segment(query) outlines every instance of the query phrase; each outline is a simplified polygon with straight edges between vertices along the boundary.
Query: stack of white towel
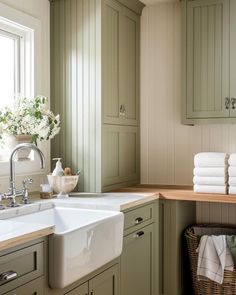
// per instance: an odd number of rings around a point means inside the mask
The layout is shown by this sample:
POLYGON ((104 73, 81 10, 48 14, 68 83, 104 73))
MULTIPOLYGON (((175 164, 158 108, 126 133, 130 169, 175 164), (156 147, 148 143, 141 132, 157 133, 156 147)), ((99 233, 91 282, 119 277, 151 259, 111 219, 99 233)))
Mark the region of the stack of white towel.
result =
MULTIPOLYGON (((194 165, 195 167, 193 172, 194 174, 193 183, 194 181, 194 192, 201 193, 210 193, 227 194, 228 188, 227 182, 228 180, 228 155, 225 153, 218 153, 211 152, 207 153, 200 153, 195 155, 194 160, 194 165)), ((236 162, 236 157, 235 160, 236 162)))
POLYGON ((236 155, 235 153, 230 155, 228 163, 229 163, 228 173, 229 175, 229 194, 236 194, 236 155))

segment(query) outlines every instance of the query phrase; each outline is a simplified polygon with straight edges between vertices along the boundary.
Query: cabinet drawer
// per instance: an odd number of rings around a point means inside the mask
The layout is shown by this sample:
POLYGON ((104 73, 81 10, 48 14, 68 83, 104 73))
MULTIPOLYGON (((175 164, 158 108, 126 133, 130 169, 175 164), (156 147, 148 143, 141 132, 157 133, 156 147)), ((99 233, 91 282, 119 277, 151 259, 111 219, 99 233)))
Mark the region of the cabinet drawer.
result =
POLYGON ((28 247, 22 248, 13 252, 0 256, 0 294, 4 294, 4 293, 14 289, 30 281, 43 275, 43 248, 44 250, 43 242, 36 244, 28 247))
POLYGON ((125 212, 124 226, 124 230, 126 230, 134 227, 134 228, 141 224, 145 223, 150 222, 153 220, 153 204, 150 204, 127 212, 126 214, 125 212))

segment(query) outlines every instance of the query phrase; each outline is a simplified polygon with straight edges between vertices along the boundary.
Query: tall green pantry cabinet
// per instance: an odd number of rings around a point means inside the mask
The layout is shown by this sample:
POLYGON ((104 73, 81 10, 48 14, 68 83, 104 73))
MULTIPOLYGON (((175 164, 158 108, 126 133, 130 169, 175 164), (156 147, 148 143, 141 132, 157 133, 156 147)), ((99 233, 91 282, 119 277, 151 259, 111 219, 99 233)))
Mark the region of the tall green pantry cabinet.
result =
POLYGON ((82 174, 79 186, 80 190, 94 192, 106 191, 139 182, 139 135, 140 131, 139 112, 139 78, 140 72, 139 68, 140 48, 140 15, 144 5, 137 0, 51 0, 51 98, 53 110, 61 115, 61 134, 52 142, 52 157, 63 157, 63 165, 71 166, 74 171, 81 168, 82 174))

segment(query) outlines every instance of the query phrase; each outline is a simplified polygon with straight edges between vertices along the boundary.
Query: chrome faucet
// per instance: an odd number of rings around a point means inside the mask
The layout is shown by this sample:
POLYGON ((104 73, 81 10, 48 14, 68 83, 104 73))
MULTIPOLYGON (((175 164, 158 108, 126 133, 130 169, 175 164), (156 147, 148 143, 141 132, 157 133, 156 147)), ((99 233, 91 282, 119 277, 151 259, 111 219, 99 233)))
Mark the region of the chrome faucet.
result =
MULTIPOLYGON (((40 158, 41 169, 43 169, 45 165, 45 161, 44 156, 41 150, 36 146, 32 144, 28 143, 23 143, 18 145, 13 149, 11 153, 9 163, 10 161, 10 184, 9 191, 6 193, 0 194, 0 198, 3 199, 9 199, 10 201, 8 206, 11 207, 17 207, 20 205, 16 203, 16 197, 21 196, 22 196, 22 202, 23 204, 27 204, 29 203, 28 192, 28 184, 30 184, 34 181, 31 179, 27 179, 23 180, 23 189, 21 190, 16 190, 15 181, 15 169, 14 160, 15 156, 19 150, 24 149, 31 149, 38 153, 38 154, 40 158)), ((1 205, 0 209, 4 209, 1 205)))

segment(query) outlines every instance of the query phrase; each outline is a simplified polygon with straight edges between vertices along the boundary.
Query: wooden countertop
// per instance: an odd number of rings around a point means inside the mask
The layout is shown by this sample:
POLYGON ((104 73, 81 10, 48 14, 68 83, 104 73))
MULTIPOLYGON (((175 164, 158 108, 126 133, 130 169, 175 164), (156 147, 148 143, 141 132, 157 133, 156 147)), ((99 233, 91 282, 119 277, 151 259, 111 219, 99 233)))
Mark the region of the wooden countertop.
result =
MULTIPOLYGON (((173 200, 186 201, 208 202, 229 203, 236 203, 236 195, 207 194, 193 193, 192 187, 184 186, 165 186, 161 185, 157 186, 153 185, 139 185, 120 189, 116 192, 130 193, 143 195, 145 197, 142 201, 142 203, 157 199, 173 200)), ((52 234, 54 231, 54 226, 48 227, 36 228, 24 228, 24 232, 19 230, 19 233, 15 233, 15 236, 9 234, 11 231, 9 228, 9 233, 6 230, 6 226, 2 226, 2 239, 0 239, 0 250, 6 249, 38 238, 52 234)), ((138 205, 140 201, 134 201, 124 205, 120 210, 132 207, 138 205)), ((41 202, 40 206, 44 205, 45 208, 50 205, 48 202, 41 202)), ((4 223, 4 220, 0 220, 0 222, 4 223)), ((69 199, 74 202, 73 198, 69 199)))
POLYGON ((122 189, 118 190, 119 192, 142 193, 148 195, 153 194, 154 196, 155 194, 158 199, 177 200, 188 201, 207 202, 230 203, 236 203, 236 195, 209 194, 198 193, 194 193, 192 187, 186 186, 170 186, 172 185, 166 186, 162 185, 158 186, 152 185, 138 185, 133 187, 129 187, 122 189))
POLYGON ((32 230, 28 232, 22 233, 16 236, 13 236, 9 238, 6 238, 2 240, 0 240, 0 251, 3 250, 29 242, 52 234, 53 232, 54 234, 54 226, 51 226, 36 230, 32 230))

